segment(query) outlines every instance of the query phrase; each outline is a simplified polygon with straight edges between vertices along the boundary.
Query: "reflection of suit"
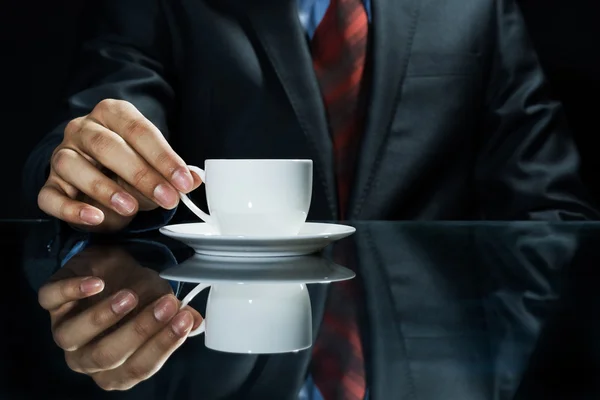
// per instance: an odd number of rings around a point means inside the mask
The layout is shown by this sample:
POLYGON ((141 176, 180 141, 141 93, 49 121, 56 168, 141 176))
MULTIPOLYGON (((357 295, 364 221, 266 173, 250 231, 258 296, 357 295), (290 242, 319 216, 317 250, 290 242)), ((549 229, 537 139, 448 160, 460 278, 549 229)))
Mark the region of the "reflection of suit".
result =
MULTIPOLYGON (((359 277, 365 288, 368 332, 364 337, 370 395, 370 400, 408 399, 417 400, 459 399, 464 400, 510 400, 520 384, 542 328, 556 302, 560 282, 578 246, 577 236, 566 229, 543 224, 535 225, 483 227, 453 226, 446 224, 403 224, 367 223, 357 225, 357 233, 340 245, 345 246, 356 244, 359 277)), ((205 348, 202 336, 188 339, 153 378, 122 394, 123 399, 172 400, 205 399, 295 399, 304 382, 311 355, 310 349, 294 354, 254 356, 219 353, 205 348)), ((161 268, 156 262, 173 260, 164 247, 139 242, 127 246, 128 251, 145 265, 161 268)), ((327 286, 309 285, 313 315, 313 329, 316 336, 322 318, 327 286)), ((64 393, 72 391, 81 398, 85 394, 103 393, 90 381, 81 381, 79 385, 63 385, 64 393)), ((202 313, 206 292, 194 299, 194 305, 202 313)), ((50 334, 45 317, 33 330, 50 334)), ((65 377, 54 376, 56 381, 72 380, 76 373, 65 377)), ((53 354, 64 365, 61 353, 53 354)), ((45 375, 62 370, 58 368, 45 375)))
POLYGON ((496 227, 404 224, 395 225, 374 223, 357 226, 356 239, 358 243, 361 273, 365 287, 369 330, 366 346, 369 357, 368 367, 373 399, 406 399, 427 400, 450 399, 473 400, 511 400, 521 384, 545 322, 549 320, 557 306, 561 281, 569 267, 578 244, 576 234, 568 229, 540 224, 514 228, 508 225, 496 227))
MULTIPOLYGON (((366 129, 348 214, 351 219, 404 219, 533 218, 580 217, 591 212, 585 204, 577 173, 579 158, 565 127, 561 107, 547 99, 544 78, 526 34, 526 29, 514 0, 373 0, 372 91, 366 129)), ((129 100, 160 128, 187 163, 202 164, 206 158, 309 158, 315 160, 315 177, 310 219, 338 219, 332 147, 319 88, 314 75, 307 40, 299 22, 294 0, 200 0, 196 1, 122 0, 95 5, 84 18, 95 29, 80 58, 65 120, 88 113, 100 100, 108 97, 129 100)), ((51 152, 62 139, 62 126, 45 138, 30 156, 24 176, 29 199, 33 201, 44 180, 51 152)))
MULTIPOLYGON (((529 378, 533 369, 531 359, 535 352, 549 353, 556 350, 546 346, 542 338, 553 330, 548 329, 565 302, 564 283, 573 272, 574 258, 580 247, 579 230, 573 227, 541 224, 537 225, 517 225, 476 229, 474 233, 476 248, 483 266, 482 283, 483 295, 482 302, 489 331, 489 338, 493 375, 491 382, 495 400, 560 398, 523 391, 523 382, 537 390, 541 387, 547 387, 547 377, 536 381, 529 378)), ((545 366, 554 368, 557 360, 553 359, 545 366)))

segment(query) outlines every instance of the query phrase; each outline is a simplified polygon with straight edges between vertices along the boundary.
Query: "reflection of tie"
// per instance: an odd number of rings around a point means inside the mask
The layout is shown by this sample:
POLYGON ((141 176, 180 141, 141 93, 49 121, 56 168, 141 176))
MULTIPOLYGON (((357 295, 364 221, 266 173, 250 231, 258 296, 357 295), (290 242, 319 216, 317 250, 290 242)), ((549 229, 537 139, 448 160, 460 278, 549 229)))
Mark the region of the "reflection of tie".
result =
MULTIPOLYGON (((366 385, 363 351, 359 330, 358 322, 360 318, 359 314, 362 309, 362 291, 358 275, 355 279, 331 284, 324 315, 317 339, 313 348, 311 371, 315 383, 325 400, 361 400, 365 397, 366 385)), ((335 261, 356 271, 356 259, 353 246, 343 246, 337 245, 334 249, 335 261)))
POLYGON ((332 137, 340 212, 341 219, 346 218, 348 197, 353 179, 359 145, 364 128, 366 91, 365 66, 367 58, 368 32, 368 16, 361 0, 330 0, 330 4, 321 22, 314 33, 311 45, 314 69, 321 91, 332 137))

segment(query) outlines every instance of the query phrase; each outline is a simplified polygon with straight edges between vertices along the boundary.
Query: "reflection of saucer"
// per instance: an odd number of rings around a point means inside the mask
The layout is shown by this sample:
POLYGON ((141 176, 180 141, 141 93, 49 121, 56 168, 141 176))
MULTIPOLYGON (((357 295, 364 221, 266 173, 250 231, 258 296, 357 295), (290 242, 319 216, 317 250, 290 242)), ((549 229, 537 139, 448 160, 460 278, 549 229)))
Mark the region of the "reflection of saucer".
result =
POLYGON ((209 225, 204 223, 190 223, 186 224, 169 225, 160 229, 161 233, 167 236, 180 241, 193 248, 196 253, 218 256, 253 257, 273 257, 307 255, 321 250, 331 243, 351 235, 355 232, 355 228, 344 225, 320 223, 305 223, 298 235, 292 236, 253 237, 220 235, 209 225))
POLYGON ((174 267, 165 270, 159 275, 165 279, 185 282, 210 283, 234 282, 239 283, 257 282, 270 283, 326 283, 351 279, 355 276, 354 272, 344 267, 340 266, 325 258, 316 255, 306 256, 275 258, 271 257, 259 258, 239 258, 210 256, 197 254, 174 267))

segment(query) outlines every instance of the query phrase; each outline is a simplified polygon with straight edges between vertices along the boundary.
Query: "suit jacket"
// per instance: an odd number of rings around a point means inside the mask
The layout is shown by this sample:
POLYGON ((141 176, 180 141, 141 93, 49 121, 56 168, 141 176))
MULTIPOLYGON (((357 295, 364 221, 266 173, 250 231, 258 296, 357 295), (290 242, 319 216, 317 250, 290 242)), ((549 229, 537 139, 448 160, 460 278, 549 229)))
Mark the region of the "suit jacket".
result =
MULTIPOLYGON (((588 205, 578 175, 579 159, 560 105, 547 96, 546 82, 515 0, 372 0, 372 79, 368 115, 348 215, 348 219, 495 219, 580 218, 595 215, 588 205)), ((332 146, 321 96, 312 66, 308 40, 298 20, 295 0, 123 0, 95 3, 84 21, 91 29, 76 66, 64 121, 86 114, 103 98, 116 98, 130 101, 162 131, 177 152, 190 164, 202 165, 206 158, 311 158, 315 164, 313 199, 309 219, 338 219, 332 146)), ((45 180, 51 151, 61 142, 64 124, 46 136, 30 156, 25 173, 25 184, 32 201, 45 180)))

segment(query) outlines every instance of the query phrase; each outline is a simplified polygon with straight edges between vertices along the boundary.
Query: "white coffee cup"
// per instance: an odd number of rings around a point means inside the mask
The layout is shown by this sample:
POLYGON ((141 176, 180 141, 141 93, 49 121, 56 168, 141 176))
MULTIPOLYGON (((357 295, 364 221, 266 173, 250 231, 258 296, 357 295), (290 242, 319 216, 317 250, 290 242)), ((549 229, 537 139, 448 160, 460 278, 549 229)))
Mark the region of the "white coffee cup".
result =
POLYGON ((201 210, 184 194, 180 193, 181 200, 192 212, 222 235, 251 236, 279 236, 296 235, 306 221, 312 196, 313 160, 260 160, 210 159, 205 161, 205 170, 189 165, 190 170, 198 174, 206 186, 207 200, 210 216, 201 210))
POLYGON ((310 299, 305 283, 261 284, 218 283, 213 285, 199 284, 183 299, 181 307, 185 306, 201 291, 211 287, 208 299, 204 321, 189 336, 205 333, 205 344, 208 348, 222 352, 252 354, 267 354, 291 352, 302 350, 312 346, 312 315, 310 299))

